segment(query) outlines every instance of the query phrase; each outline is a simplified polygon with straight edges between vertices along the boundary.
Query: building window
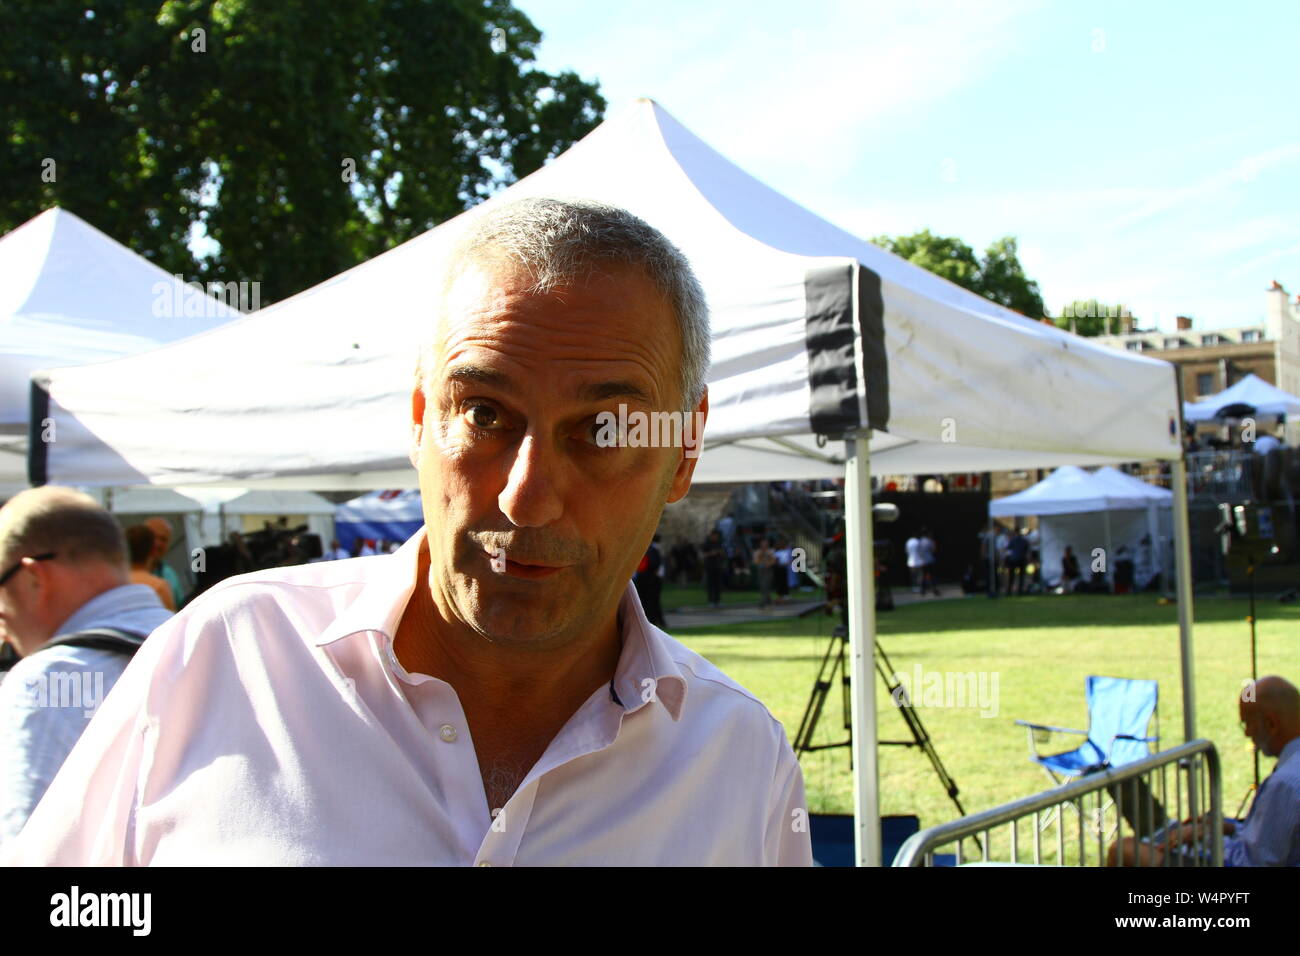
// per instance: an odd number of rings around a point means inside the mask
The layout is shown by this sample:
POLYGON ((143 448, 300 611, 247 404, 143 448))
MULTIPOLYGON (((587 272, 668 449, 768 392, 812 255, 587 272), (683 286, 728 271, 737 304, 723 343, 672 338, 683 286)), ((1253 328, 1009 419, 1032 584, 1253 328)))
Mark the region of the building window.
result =
POLYGON ((1144 340, 1136 340, 1126 343, 1127 350, 1137 351, 1141 351, 1147 346, 1144 340))
POLYGON ((1197 373, 1196 378, 1196 389, 1198 397, 1212 394, 1214 390, 1214 373, 1197 373))
POLYGON ((1258 342, 1262 340, 1262 335, 1260 331, 1251 329, 1241 333, 1241 340, 1243 343, 1252 342, 1258 342))
POLYGON ((1187 347, 1189 343, 1181 338, 1172 337, 1164 339, 1164 349, 1174 349, 1187 347))
POLYGON ((1224 340, 1220 335, 1212 333, 1201 336, 1201 344, 1204 346, 1214 346, 1223 344, 1224 340))

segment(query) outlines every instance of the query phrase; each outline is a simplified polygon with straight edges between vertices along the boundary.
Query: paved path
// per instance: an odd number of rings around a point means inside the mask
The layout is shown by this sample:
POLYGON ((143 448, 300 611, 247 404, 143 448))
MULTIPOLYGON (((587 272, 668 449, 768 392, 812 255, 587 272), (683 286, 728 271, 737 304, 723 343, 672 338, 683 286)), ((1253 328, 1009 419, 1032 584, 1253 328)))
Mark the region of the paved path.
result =
POLYGON ((687 606, 674 610, 665 611, 669 632, 683 628, 737 624, 796 617, 801 611, 823 604, 821 600, 809 600, 806 594, 799 600, 792 600, 787 603, 761 608, 756 604, 723 604, 719 609, 706 606, 687 606))
MULTIPOLYGON (((755 603, 724 604, 719 608, 712 608, 707 605, 685 606, 665 612, 669 631, 684 628, 738 624, 796 617, 804 610, 822 605, 822 601, 807 593, 802 593, 798 599, 784 604, 774 604, 763 610, 755 603)), ((960 598, 965 596, 958 586, 939 587, 940 595, 936 597, 928 594, 924 596, 911 592, 910 588, 893 588, 893 596, 896 607, 917 603, 960 598)))

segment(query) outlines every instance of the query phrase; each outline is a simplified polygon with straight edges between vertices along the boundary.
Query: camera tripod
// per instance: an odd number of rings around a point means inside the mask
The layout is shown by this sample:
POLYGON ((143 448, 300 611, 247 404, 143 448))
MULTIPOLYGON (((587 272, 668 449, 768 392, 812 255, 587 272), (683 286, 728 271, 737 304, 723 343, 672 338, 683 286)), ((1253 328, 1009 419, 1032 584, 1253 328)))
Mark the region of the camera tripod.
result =
MULTIPOLYGON (((851 680, 845 661, 850 631, 845 623, 834 629, 803 715, 794 745, 796 756, 815 751, 843 747, 850 747, 850 765, 852 769, 851 680), (840 676, 843 725, 848 734, 847 739, 817 745, 812 742, 816 728, 834 684, 837 671, 840 676)), ((906 690, 892 680, 895 672, 877 639, 874 643, 876 669, 910 732, 911 740, 880 740, 877 744, 920 748, 929 760, 942 786, 962 817, 966 812, 959 799, 959 788, 944 766, 919 716, 914 709, 906 690)))

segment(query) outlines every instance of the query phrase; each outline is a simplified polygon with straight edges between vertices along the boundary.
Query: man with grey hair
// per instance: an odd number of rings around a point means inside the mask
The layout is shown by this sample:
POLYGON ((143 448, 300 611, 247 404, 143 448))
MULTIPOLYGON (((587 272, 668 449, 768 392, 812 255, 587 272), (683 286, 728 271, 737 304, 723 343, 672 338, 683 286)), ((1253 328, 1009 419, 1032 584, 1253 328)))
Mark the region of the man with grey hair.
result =
POLYGON ((19 833, 101 702, 124 670, 133 647, 170 615, 150 588, 128 583, 124 535, 115 520, 90 497, 67 488, 45 487, 23 491, 0 508, 0 636, 22 656, 0 686, 0 847, 19 833))
POLYGON ((648 621, 631 580, 666 505, 688 492, 707 412, 708 324, 703 292, 681 253, 653 228, 623 210, 591 202, 530 199, 477 212, 448 262, 410 397, 411 458, 418 471, 426 525, 394 554, 262 571, 225 581, 190 605, 150 640, 36 813, 7 862, 60 864, 809 865, 812 859, 802 775, 784 730, 758 699, 648 621), (644 428, 646 421, 676 421, 677 429, 644 428))

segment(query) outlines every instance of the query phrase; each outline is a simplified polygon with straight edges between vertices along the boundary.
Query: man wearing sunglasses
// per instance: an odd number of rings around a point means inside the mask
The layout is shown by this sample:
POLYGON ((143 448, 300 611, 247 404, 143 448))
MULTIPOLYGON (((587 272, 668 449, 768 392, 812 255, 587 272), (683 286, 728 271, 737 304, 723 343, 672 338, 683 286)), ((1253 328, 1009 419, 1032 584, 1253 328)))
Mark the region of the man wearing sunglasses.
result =
POLYGON ((67 488, 45 487, 21 492, 0 508, 0 637, 22 657, 0 684, 0 845, 14 837, 22 828, 103 699, 124 670, 134 645, 170 616, 151 589, 128 583, 124 535, 115 520, 90 497, 67 488))

